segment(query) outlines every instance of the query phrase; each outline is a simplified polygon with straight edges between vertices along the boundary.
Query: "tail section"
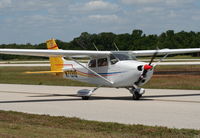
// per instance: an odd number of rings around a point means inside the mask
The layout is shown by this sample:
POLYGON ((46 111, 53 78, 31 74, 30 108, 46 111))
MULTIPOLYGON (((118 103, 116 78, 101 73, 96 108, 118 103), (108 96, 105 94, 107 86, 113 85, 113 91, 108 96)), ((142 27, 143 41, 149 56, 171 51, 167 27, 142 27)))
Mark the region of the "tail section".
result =
MULTIPOLYGON (((49 60, 50 58, 51 71, 56 71, 60 72, 63 71, 64 60, 62 56, 57 56, 59 57, 50 57, 49 60)), ((58 50, 59 49, 54 39, 49 39, 51 40, 46 41, 47 47, 49 50, 58 50)))
POLYGON ((54 50, 58 50, 59 49, 55 41, 55 39, 51 39, 46 41, 47 47, 49 49, 54 50))

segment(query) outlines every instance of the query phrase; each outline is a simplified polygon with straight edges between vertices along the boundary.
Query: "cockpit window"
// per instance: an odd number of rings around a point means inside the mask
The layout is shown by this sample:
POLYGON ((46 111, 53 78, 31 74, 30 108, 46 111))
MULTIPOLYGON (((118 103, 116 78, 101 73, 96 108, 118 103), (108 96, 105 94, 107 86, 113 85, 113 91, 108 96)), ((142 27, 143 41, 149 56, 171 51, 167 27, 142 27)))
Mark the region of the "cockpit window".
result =
POLYGON ((110 57, 110 61, 112 65, 118 62, 119 61, 115 56, 111 54, 110 57))
POLYGON ((114 52, 112 53, 114 56, 115 57, 119 60, 121 61, 128 60, 136 60, 136 57, 130 53, 128 52, 114 52))
POLYGON ((100 58, 102 59, 98 59, 98 67, 104 66, 108 66, 108 63, 107 58, 100 58))
POLYGON ((88 65, 88 66, 92 68, 95 67, 96 67, 96 59, 94 59, 90 61, 88 65))

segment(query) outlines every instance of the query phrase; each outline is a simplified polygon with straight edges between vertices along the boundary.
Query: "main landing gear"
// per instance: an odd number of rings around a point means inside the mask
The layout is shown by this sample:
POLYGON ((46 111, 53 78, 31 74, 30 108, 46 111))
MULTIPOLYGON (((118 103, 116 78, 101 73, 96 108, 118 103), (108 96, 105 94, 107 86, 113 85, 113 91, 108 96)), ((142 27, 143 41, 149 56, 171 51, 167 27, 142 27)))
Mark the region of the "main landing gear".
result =
POLYGON ((77 94, 78 96, 82 97, 82 100, 89 100, 89 99, 94 92, 95 91, 100 87, 96 87, 98 88, 94 88, 93 90, 83 89, 78 91, 77 94))
MULTIPOLYGON (((145 92, 145 89, 141 88, 133 87, 129 88, 127 88, 133 96, 132 95, 133 100, 139 100, 145 92)), ((98 88, 94 88, 93 90, 85 89, 79 90, 77 93, 78 96, 82 97, 82 100, 89 100, 91 96, 94 92, 95 91, 100 87, 96 87, 98 88)))
POLYGON ((133 99, 134 100, 139 100, 145 92, 145 89, 143 88, 139 88, 131 87, 133 88, 128 88, 128 89, 133 96, 132 95, 133 99))

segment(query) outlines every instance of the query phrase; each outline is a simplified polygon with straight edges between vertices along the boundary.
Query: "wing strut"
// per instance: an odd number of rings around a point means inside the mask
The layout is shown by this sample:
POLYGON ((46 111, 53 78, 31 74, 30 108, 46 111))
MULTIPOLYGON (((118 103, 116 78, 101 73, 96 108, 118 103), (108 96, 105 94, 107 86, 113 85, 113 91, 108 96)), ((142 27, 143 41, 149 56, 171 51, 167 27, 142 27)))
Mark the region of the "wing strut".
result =
POLYGON ((166 57, 170 54, 168 52, 164 57, 159 60, 155 65, 154 63, 154 67, 155 67, 166 58, 168 58, 166 57))
POLYGON ((90 71, 91 72, 96 75, 103 80, 112 85, 113 83, 113 82, 105 78, 96 72, 87 67, 83 65, 79 62, 71 57, 69 57, 69 58, 84 68, 90 71))

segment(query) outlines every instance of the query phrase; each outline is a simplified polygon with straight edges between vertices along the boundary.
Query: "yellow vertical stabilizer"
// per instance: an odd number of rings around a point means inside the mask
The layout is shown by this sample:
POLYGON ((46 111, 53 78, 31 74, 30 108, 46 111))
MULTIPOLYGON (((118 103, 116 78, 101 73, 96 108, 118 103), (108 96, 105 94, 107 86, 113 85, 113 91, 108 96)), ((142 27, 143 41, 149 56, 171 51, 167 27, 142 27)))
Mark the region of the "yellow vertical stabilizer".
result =
MULTIPOLYGON (((51 67, 51 71, 63 71, 63 68, 64 60, 62 56, 57 56, 59 57, 51 57, 49 58, 50 60, 51 67)), ((47 47, 49 50, 58 50, 59 49, 54 39, 49 39, 51 40, 46 41, 47 47)))

